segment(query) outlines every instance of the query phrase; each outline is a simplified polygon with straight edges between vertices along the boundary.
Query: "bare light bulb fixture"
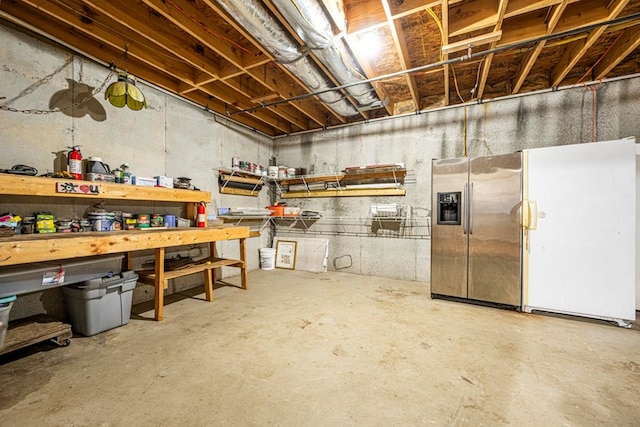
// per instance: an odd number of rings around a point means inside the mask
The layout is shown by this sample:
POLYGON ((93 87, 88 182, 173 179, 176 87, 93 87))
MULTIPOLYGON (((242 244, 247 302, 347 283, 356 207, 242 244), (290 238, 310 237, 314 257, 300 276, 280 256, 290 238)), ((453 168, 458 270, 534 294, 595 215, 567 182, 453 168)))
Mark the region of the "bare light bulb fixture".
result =
POLYGON ((133 75, 126 73, 118 73, 118 80, 108 86, 105 92, 105 98, 113 105, 120 108, 127 106, 132 110, 136 111, 146 107, 147 106, 145 97, 135 83, 136 79, 133 75))

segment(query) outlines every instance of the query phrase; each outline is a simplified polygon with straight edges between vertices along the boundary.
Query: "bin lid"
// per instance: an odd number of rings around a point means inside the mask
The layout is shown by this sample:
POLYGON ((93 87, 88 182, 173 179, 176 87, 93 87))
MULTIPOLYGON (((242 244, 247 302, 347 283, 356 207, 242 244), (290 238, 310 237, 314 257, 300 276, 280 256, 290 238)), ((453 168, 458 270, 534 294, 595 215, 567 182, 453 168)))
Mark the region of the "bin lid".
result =
POLYGON ((0 298, 0 305, 3 304, 7 304, 13 302, 17 299, 17 296, 13 295, 15 296, 10 296, 2 298, 0 298))

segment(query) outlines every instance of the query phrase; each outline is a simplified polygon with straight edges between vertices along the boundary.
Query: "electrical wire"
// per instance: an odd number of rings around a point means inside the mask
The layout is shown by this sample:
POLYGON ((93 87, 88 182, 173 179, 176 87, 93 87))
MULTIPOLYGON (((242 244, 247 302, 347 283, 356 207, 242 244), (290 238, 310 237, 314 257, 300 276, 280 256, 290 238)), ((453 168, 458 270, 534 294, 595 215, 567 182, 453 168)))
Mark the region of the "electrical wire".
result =
POLYGON ((440 45, 441 47, 439 51, 440 51, 439 57, 441 61, 442 61, 444 57, 442 52, 442 48, 444 40, 444 32, 441 21, 429 6, 425 9, 429 15, 433 18, 439 30, 440 34, 440 45))
POLYGON ((591 92, 592 96, 592 106, 591 111, 592 109, 591 122, 591 142, 595 142, 596 140, 596 93, 604 84, 598 79, 598 84, 594 85, 587 85, 583 83, 583 85, 586 90, 591 92))
POLYGON ((453 64, 451 64, 451 68, 454 80, 454 84, 456 91, 457 94, 462 103, 464 103, 466 102, 462 96, 459 89, 456 73, 453 64))

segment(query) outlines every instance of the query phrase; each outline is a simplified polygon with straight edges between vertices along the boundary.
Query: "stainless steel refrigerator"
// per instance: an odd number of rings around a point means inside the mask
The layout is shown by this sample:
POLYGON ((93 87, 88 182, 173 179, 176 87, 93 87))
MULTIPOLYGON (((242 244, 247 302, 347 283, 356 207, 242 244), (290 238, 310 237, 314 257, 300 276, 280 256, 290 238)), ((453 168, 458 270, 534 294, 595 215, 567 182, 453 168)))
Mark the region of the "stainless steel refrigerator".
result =
POLYGON ((431 254, 431 297, 452 297, 499 304, 519 309, 522 302, 521 248, 523 235, 521 222, 522 186, 522 153, 514 153, 504 155, 438 160, 432 161, 432 231, 431 254))

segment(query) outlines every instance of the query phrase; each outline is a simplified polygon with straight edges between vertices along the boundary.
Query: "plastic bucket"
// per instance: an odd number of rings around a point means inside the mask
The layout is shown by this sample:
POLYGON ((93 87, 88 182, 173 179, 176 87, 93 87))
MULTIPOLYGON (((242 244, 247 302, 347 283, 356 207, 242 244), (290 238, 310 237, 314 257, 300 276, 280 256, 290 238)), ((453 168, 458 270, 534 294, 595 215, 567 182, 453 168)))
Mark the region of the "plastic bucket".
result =
POLYGON ((260 265, 262 270, 273 270, 275 267, 275 263, 276 249, 268 248, 262 248, 259 250, 260 254, 260 265))

